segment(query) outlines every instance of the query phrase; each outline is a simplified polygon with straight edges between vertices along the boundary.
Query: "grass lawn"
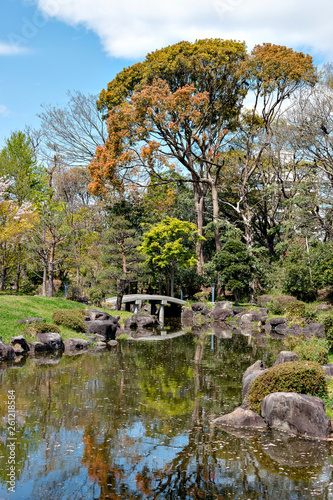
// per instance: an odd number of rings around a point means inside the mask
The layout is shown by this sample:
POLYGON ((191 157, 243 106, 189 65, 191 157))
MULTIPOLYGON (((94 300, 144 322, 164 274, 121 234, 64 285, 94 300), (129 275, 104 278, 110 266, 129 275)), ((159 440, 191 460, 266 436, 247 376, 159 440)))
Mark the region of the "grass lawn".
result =
MULTIPOLYGON (((5 343, 10 343, 10 338, 20 334, 26 325, 16 324, 16 321, 26 318, 33 317, 38 317, 45 318, 47 323, 53 323, 52 319, 52 315, 55 310, 62 309, 86 309, 85 305, 59 297, 50 298, 46 297, 21 296, 11 295, 0 295, 0 335, 5 343)), ((86 338, 83 334, 69 328, 64 327, 60 325, 60 334, 64 340, 71 338, 86 338)), ((106 311, 113 316, 119 315, 122 321, 132 314, 124 311, 118 311, 101 308, 97 308, 106 311)), ((30 337, 26 336, 28 341, 37 340, 30 337)), ((93 306, 88 307, 93 309, 93 306)))

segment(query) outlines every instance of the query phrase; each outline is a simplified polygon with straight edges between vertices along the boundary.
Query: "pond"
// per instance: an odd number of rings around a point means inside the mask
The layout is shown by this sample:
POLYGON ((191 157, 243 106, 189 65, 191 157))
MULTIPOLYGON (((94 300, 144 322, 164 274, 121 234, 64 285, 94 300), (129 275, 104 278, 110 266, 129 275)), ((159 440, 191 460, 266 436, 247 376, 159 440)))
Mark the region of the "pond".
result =
POLYGON ((45 364, 45 359, 29 360, 22 366, 11 367, 1 373, 1 388, 0 499, 66 500, 99 499, 286 499, 333 499, 333 464, 331 443, 301 440, 273 432, 258 433, 228 432, 209 426, 210 419, 231 411, 241 403, 241 378, 244 370, 258 358, 269 364, 274 361, 279 347, 270 340, 237 335, 224 339, 209 335, 188 334, 161 341, 120 341, 115 349, 109 352, 84 354, 48 360, 53 364, 45 364), (14 399, 16 408, 15 439, 11 435, 11 422, 8 418, 8 406, 14 399), (14 458, 15 491, 8 491, 10 458, 14 458))

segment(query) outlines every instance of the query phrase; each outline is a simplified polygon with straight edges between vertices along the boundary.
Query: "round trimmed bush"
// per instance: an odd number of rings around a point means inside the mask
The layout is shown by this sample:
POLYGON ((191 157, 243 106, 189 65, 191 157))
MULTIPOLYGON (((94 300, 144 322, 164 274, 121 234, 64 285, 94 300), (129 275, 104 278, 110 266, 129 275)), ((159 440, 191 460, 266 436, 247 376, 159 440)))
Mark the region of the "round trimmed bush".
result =
POLYGON ((279 364, 270 368, 256 378, 251 386, 247 399, 248 408, 259 414, 262 400, 269 394, 277 392, 293 392, 321 397, 327 396, 327 384, 325 374, 321 366, 317 363, 309 361, 296 361, 279 364))
POLYGON ((58 325, 62 325, 66 327, 70 328, 79 332, 84 332, 86 329, 86 325, 84 321, 84 311, 79 309, 65 309, 59 310, 54 311, 52 318, 54 322, 58 325))

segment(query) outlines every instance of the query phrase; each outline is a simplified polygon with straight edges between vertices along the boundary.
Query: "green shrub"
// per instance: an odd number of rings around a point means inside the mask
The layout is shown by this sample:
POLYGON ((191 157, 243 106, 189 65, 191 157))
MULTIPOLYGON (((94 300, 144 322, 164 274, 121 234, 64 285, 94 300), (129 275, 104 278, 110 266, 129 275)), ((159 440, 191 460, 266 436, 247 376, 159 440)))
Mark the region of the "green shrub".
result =
POLYGON ((294 335, 287 335, 289 336, 284 337, 282 341, 283 350, 291 351, 295 351, 296 346, 300 345, 304 343, 306 339, 305 335, 296 336, 294 335))
POLYGON ((260 414, 261 401, 269 394, 277 392, 293 392, 321 397, 327 396, 327 384, 325 374, 321 366, 317 363, 309 361, 297 361, 279 364, 270 368, 255 379, 251 387, 247 397, 248 408, 260 414))
POLYGON ((34 323, 27 325, 26 324, 20 333, 24 336, 27 335, 34 336, 38 333, 45 333, 47 332, 60 333, 60 328, 54 324, 53 324, 41 322, 39 323, 34 323))
POLYGON ((101 307, 101 304, 104 298, 104 294, 102 290, 98 288, 91 288, 89 291, 89 298, 92 303, 96 306, 101 307))
POLYGON ((312 361, 320 364, 320 365, 328 363, 328 347, 326 339, 321 339, 314 337, 312 339, 308 340, 294 348, 294 352, 299 356, 299 360, 312 361))
POLYGON ((268 305, 269 312, 275 315, 279 315, 284 313, 288 305, 293 302, 296 301, 296 298, 291 296, 279 296, 273 298, 268 305))
POLYGON ((304 318, 306 309, 306 305, 304 302, 297 300, 291 302, 286 306, 285 311, 285 315, 286 319, 291 320, 297 320, 301 318, 304 318))
POLYGON ((306 307, 304 316, 307 322, 307 323, 315 321, 318 319, 318 311, 316 306, 307 304, 306 307))
POLYGON ((84 311, 79 309, 64 309, 60 310, 54 311, 52 318, 54 322, 58 325, 62 325, 77 331, 82 332, 86 330, 86 326, 84 320, 84 311))
POLYGON ((197 301, 204 302, 208 301, 208 300, 210 296, 210 292, 201 291, 194 294, 193 296, 197 301))
POLYGON ((329 315, 324 318, 323 322, 325 335, 328 343, 329 349, 332 349, 333 347, 333 315, 331 312, 329 315))

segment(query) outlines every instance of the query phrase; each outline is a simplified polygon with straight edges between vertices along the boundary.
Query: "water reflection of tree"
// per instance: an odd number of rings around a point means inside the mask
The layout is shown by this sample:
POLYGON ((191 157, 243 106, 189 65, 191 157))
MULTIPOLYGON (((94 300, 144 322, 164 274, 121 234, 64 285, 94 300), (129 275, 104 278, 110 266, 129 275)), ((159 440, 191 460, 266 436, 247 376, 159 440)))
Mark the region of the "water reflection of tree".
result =
MULTIPOLYGON (((20 459, 21 466, 30 465, 28 455, 34 453, 40 445, 48 443, 43 482, 56 467, 61 467, 68 480, 74 485, 80 464, 85 467, 91 483, 99 486, 99 498, 192 498, 234 498, 234 492, 246 492, 246 498, 267 498, 266 490, 274 494, 279 490, 287 492, 292 489, 291 481, 274 476, 274 459, 266 457, 262 445, 232 436, 217 437, 210 433, 207 425, 210 417, 239 404, 241 376, 246 367, 259 357, 267 361, 267 356, 256 342, 240 335, 231 339, 215 339, 211 344, 211 337, 188 335, 172 341, 139 343, 122 342, 118 350, 104 354, 63 358, 59 364, 51 367, 37 366, 29 362, 26 367, 13 369, 1 375, 2 383, 1 404, 9 389, 15 387, 18 407, 21 416, 22 438, 25 444, 22 448, 20 459), (80 463, 73 465, 65 457, 60 465, 56 444, 61 441, 61 429, 76 435, 81 432, 84 448, 80 463), (161 467, 153 464, 153 457, 160 449, 174 455, 161 467)), ((4 417, 4 405, 0 405, 0 417, 4 417)), ((287 474, 293 479, 292 471, 287 469, 287 474)), ((318 474, 320 466, 311 473, 318 474)))

